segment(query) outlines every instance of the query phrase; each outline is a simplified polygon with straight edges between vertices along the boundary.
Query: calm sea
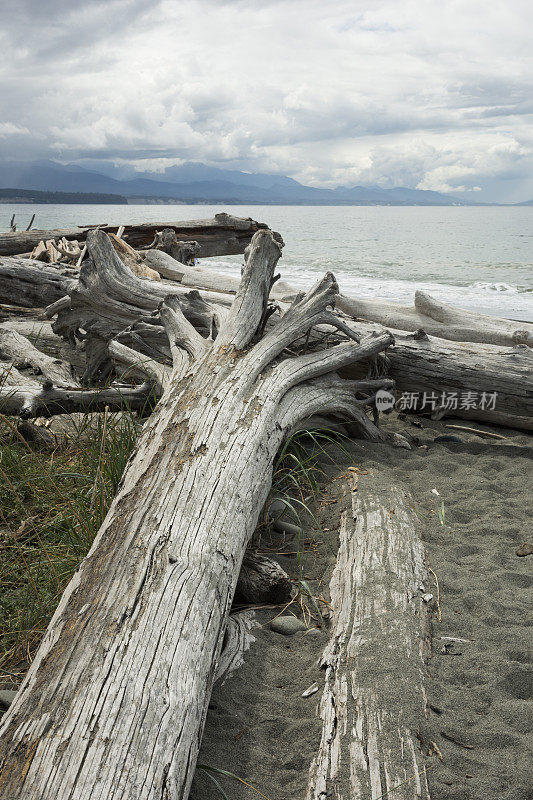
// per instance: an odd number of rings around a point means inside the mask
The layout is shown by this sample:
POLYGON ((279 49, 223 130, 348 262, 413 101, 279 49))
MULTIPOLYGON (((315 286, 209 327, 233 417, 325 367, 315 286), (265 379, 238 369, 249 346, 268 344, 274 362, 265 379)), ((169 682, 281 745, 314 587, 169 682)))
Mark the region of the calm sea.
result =
MULTIPOLYGON (((334 272, 343 292, 364 297, 381 297, 403 303, 412 304, 415 289, 420 288, 441 299, 465 308, 521 320, 533 321, 533 207, 351 207, 164 205, 99 206, 93 205, 21 205, 0 205, 0 229, 7 230, 11 214, 15 212, 20 230, 25 227, 32 214, 36 212, 35 228, 58 228, 94 223, 122 224, 152 221, 173 221, 211 217, 222 210, 240 216, 251 216, 281 233, 286 243, 280 268, 284 278, 303 287, 309 286, 327 270, 334 272)), ((214 268, 239 275, 242 257, 231 256, 203 261, 214 268)))

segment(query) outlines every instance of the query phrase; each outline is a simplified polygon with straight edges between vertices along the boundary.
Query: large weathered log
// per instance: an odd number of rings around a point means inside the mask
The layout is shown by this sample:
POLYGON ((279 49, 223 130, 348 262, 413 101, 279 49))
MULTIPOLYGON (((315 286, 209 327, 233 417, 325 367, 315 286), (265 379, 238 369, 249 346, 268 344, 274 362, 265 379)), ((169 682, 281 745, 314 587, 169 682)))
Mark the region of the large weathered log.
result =
POLYGON ((77 274, 63 266, 59 267, 45 266, 39 262, 13 257, 2 257, 0 261, 0 302, 12 305, 33 308, 42 308, 54 303, 66 295, 77 282, 77 274))
POLYGON ((430 800, 424 762, 417 735, 425 719, 426 709, 424 685, 430 638, 428 607, 422 598, 429 585, 424 553, 411 500, 398 487, 367 485, 360 480, 358 492, 352 496, 352 508, 342 515, 340 533, 340 546, 330 588, 333 611, 332 635, 320 662, 325 671, 325 685, 319 706, 322 734, 318 751, 311 766, 306 800, 325 800, 328 796, 341 800, 373 800, 390 795, 398 800, 430 800))
MULTIPOLYGON (((493 345, 456 343, 448 340, 393 330, 397 345, 389 353, 390 373, 401 392, 419 393, 418 404, 411 410, 420 411, 425 393, 429 402, 425 409, 446 416, 455 416, 529 430, 533 427, 531 353, 523 348, 501 347, 493 345), (467 392, 477 393, 479 403, 467 402, 467 392), (443 393, 449 398, 448 408, 441 408, 443 393), (495 391, 497 395, 495 408, 491 407, 495 391), (436 392, 438 400, 430 400, 436 392)), ((116 275, 90 261, 83 267, 81 283, 71 292, 74 308, 63 309, 54 325, 56 332, 69 336, 80 327, 100 343, 93 358, 88 345, 89 363, 86 378, 92 380, 105 363, 109 364, 107 343, 118 335, 119 341, 160 362, 169 356, 164 331, 155 317, 144 323, 141 315, 156 309, 166 291, 182 296, 187 290, 183 284, 164 284, 156 289, 137 279, 123 266, 116 275)), ((238 283, 237 279, 200 268, 186 268, 161 251, 150 251, 145 257, 150 265, 170 277, 174 269, 176 281, 210 289, 201 296, 221 310, 221 305, 227 306, 238 283)), ((184 308, 186 316, 205 333, 210 325, 207 313, 202 316, 199 296, 195 294, 197 311, 196 315, 184 308)), ((270 294, 275 297, 277 285, 283 300, 291 299, 291 286, 276 282, 270 294)), ((347 318, 344 322, 356 330, 372 331, 375 327, 367 323, 352 323, 347 318)), ((283 311, 287 303, 280 302, 283 311)))
POLYGON ((438 301, 423 291, 416 291, 414 307, 407 306, 378 299, 363 299, 341 295, 337 300, 336 307, 352 317, 378 323, 387 327, 412 332, 421 328, 428 334, 448 340, 503 345, 527 344, 533 347, 533 324, 519 322, 463 310, 438 301))
MULTIPOLYGON (((388 373, 395 381, 398 397, 405 396, 399 404, 400 410, 429 414, 437 418, 451 416, 524 430, 533 430, 533 350, 525 345, 510 347, 482 344, 454 342, 427 336, 423 333, 410 334, 393 330, 396 345, 387 352, 388 373)), ((353 323, 357 332, 373 330, 371 324, 353 323)), ((346 370, 345 375, 358 378, 358 370, 346 370)))
MULTIPOLYGON (((83 378, 85 382, 107 379, 111 368, 108 351, 108 343, 120 333, 135 325, 134 343, 141 353, 152 356, 154 341, 154 311, 158 322, 157 310, 165 298, 172 296, 180 298, 181 309, 187 319, 205 335, 209 335, 214 324, 219 328, 224 312, 221 305, 230 306, 233 297, 206 292, 200 293, 174 283, 157 282, 134 275, 129 266, 118 257, 111 259, 103 258, 98 240, 93 238, 90 250, 91 256, 83 262, 78 281, 69 291, 70 299, 53 306, 47 313, 58 313, 52 327, 55 333, 72 342, 76 339, 84 341, 87 355, 87 365, 83 378)), ((122 343, 133 344, 125 338, 122 343)), ((159 321, 159 333, 163 329, 159 321)), ((167 341, 163 332, 163 341, 167 341)))
MULTIPOLYGON (((219 213, 212 219, 177 222, 147 223, 136 225, 126 225, 123 237, 128 244, 135 248, 147 247, 153 242, 156 232, 166 228, 175 231, 179 240, 195 240, 201 246, 196 257, 242 254, 256 231, 263 229, 269 229, 267 225, 248 218, 240 218, 224 213, 219 213)), ((63 238, 71 240, 85 241, 88 233, 96 226, 79 227, 62 230, 37 230, 13 233, 0 233, 0 256, 30 252, 42 240, 63 238)), ((108 233, 117 233, 120 226, 104 225, 101 229, 108 233)), ((278 241, 282 241, 279 234, 275 234, 278 241)))
MULTIPOLYGON (((244 660, 244 654, 249 648, 254 639, 251 631, 256 624, 253 610, 247 609, 231 613, 229 617, 221 653, 218 660, 214 679, 214 683, 223 682, 235 672, 242 664, 244 660)), ((16 691, 4 690, 0 692, 0 711, 6 712, 16 697, 16 691)), ((20 423, 26 425, 31 423, 20 423)))
MULTIPOLYGON (((0 727, 0 795, 13 799, 37 797, 41 800, 155 800, 184 800, 188 795, 213 679, 242 558, 270 488, 273 461, 280 444, 300 420, 315 413, 369 421, 357 401, 357 386, 327 377, 352 361, 371 358, 393 342, 388 334, 280 360, 284 351, 312 325, 335 319, 326 311, 339 289, 329 273, 267 333, 263 334, 269 292, 280 248, 270 231, 255 234, 238 293, 214 340, 203 338, 184 317, 176 296, 163 303, 160 312, 173 353, 174 373, 156 410, 143 429, 117 495, 89 553, 66 590, 21 689, 0 727)), ((119 261, 107 237, 101 231, 89 235, 91 257, 119 261)))

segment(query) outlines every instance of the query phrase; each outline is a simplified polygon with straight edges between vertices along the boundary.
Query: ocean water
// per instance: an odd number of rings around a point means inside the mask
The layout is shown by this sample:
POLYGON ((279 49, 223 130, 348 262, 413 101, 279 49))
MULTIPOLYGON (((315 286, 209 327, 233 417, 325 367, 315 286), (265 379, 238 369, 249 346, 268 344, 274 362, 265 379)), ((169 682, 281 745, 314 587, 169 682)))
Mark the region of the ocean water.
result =
MULTIPOLYGON (((301 287, 309 286, 328 269, 335 274, 343 293, 368 297, 380 297, 411 305, 415 289, 422 289, 446 302, 483 313, 533 322, 533 207, 466 207, 290 206, 156 205, 0 205, 0 230, 7 230, 12 213, 16 213, 19 229, 24 228, 34 211, 36 215, 35 228, 59 228, 90 223, 124 224, 153 221, 173 221, 211 217, 222 211, 259 220, 283 234, 285 246, 279 267, 283 278, 301 287)), ((242 256, 227 256, 203 261, 204 265, 233 274, 240 274, 242 256)))

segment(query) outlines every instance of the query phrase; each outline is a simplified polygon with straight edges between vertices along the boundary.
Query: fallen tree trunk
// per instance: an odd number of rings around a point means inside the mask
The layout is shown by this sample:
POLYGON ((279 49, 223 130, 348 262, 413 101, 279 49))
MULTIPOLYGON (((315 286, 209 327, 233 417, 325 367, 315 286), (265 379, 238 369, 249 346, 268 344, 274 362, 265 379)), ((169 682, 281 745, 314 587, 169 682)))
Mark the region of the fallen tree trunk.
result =
MULTIPOLYGON (((123 237, 126 242, 136 249, 151 245, 157 232, 165 228, 174 230, 178 239, 185 240, 193 239, 200 245, 196 257, 242 254, 257 230, 268 229, 267 225, 248 218, 240 218, 224 213, 218 213, 213 219, 176 222, 146 223, 135 225, 126 225, 123 237)), ((13 255, 32 251, 41 240, 59 239, 85 241, 88 234, 95 226, 82 226, 71 229, 37 230, 22 232, 0 233, 0 256, 13 255)), ((105 225, 100 228, 107 233, 117 233, 120 226, 105 225)), ((282 242, 280 235, 275 233, 276 240, 282 242)))
POLYGON ((336 308, 354 318, 381 324, 387 327, 412 332, 421 328, 428 334, 448 340, 512 346, 519 344, 533 345, 533 323, 522 323, 463 310, 438 301, 423 291, 416 291, 414 308, 395 303, 378 299, 364 299, 342 296, 337 299, 336 308))
MULTIPOLYGON (((388 352, 388 368, 400 395, 408 394, 400 409, 443 416, 452 416, 527 430, 533 429, 533 393, 531 361, 533 352, 525 346, 507 347, 474 343, 458 343, 438 338, 392 330, 397 345, 388 352)), ((68 339, 74 337, 79 329, 84 329, 88 359, 85 380, 91 381, 100 374, 107 376, 111 367, 108 343, 115 338, 156 361, 163 362, 170 357, 168 342, 156 310, 165 295, 170 292, 182 299, 184 313, 198 329, 207 335, 213 307, 218 308, 219 325, 232 298, 227 292, 235 286, 236 279, 208 271, 184 267, 163 252, 152 251, 148 264, 172 269, 176 263, 179 276, 191 275, 190 282, 213 291, 191 292, 181 284, 158 284, 137 278, 120 261, 111 267, 89 260, 83 266, 79 283, 70 290, 71 302, 59 312, 53 330, 68 339)), ((376 328, 368 323, 353 322, 344 317, 344 324, 356 331, 371 332, 376 328)), ((352 370, 351 377, 366 377, 366 364, 355 374, 352 370)), ((321 326, 320 335, 327 337, 332 327, 321 326)), ((290 287, 281 286, 284 299, 288 299, 290 287)), ((270 296, 275 296, 276 282, 270 296)), ((282 312, 289 306, 282 302, 282 312)))
MULTIPOLYGON (((524 430, 533 430, 533 350, 525 345, 510 347, 469 343, 458 343, 428 336, 421 332, 415 334, 393 331, 396 345, 387 352, 387 372, 396 383, 397 409, 431 415, 435 418, 456 417, 524 430)), ((369 332, 374 329, 370 324, 352 323, 355 330, 369 332)), ((356 369, 344 370, 345 377, 357 378, 361 375, 356 369)))
MULTIPOLYGON (((235 672, 242 664, 244 660, 244 654, 255 640, 251 632, 255 624, 254 610, 247 609, 231 613, 228 619, 224 642, 215 672, 214 683, 223 682, 235 672)), ((0 711, 5 712, 15 699, 17 691, 0 691, 0 711)))
MULTIPOLYGON (((523 323, 464 310, 441 302, 422 291, 415 291, 415 306, 411 307, 378 299, 365 299, 350 297, 340 294, 336 299, 336 308, 351 317, 381 324, 389 328, 411 332, 422 328, 429 334, 446 340, 485 343, 505 346, 523 344, 533 347, 533 323, 523 323)), ((187 267, 179 265, 165 252, 150 250, 143 254, 145 262, 164 277, 198 289, 206 289, 226 293, 235 293, 239 279, 197 266, 187 267)), ((274 285, 271 296, 280 301, 291 302, 300 292, 284 280, 274 285)))
POLYGON ((319 706, 322 730, 319 748, 310 768, 307 800, 324 800, 330 796, 340 800, 374 800, 391 795, 399 800, 430 800, 424 761, 417 736, 426 716, 425 689, 426 663, 430 650, 429 608, 422 598, 429 584, 424 552, 410 498, 398 487, 376 486, 373 478, 372 489, 362 481, 352 499, 352 508, 342 514, 338 557, 330 585, 333 614, 331 637, 320 662, 325 672, 325 684, 319 706))
MULTIPOLYGON (((212 685, 242 558, 270 488, 273 460, 282 441, 301 420, 317 412, 358 422, 365 433, 371 423, 361 409, 356 384, 328 377, 346 364, 378 354, 393 342, 387 334, 283 359, 282 354, 311 327, 320 323, 339 324, 328 310, 339 288, 329 273, 268 332, 264 333, 268 297, 280 248, 270 231, 256 233, 235 301, 212 339, 203 338, 182 314, 179 298, 167 298, 160 311, 173 354, 173 375, 156 410, 143 429, 117 495, 89 553, 66 590, 24 682, 0 727, 0 794, 11 799, 37 797, 41 800, 184 800, 188 795, 212 685)), ((91 233, 87 242, 93 259, 119 260, 104 232, 91 233)))
POLYGON ((0 302, 29 308, 42 308, 54 303, 66 295, 77 282, 77 274, 63 266, 58 268, 51 266, 45 266, 38 262, 20 258, 5 257, 0 259, 0 302))

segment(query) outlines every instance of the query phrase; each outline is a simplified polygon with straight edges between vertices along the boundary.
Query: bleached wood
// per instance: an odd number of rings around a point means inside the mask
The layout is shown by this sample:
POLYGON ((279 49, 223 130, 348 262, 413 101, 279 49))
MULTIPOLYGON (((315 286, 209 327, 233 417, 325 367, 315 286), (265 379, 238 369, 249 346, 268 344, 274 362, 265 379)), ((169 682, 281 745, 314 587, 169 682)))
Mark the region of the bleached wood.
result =
POLYGON ((244 655, 255 640, 252 631, 256 624, 254 610, 246 610, 230 614, 224 637, 224 645, 216 666, 214 682, 223 683, 237 671, 244 661, 244 655))
POLYGON ((360 479, 358 492, 352 495, 351 506, 341 517, 339 553, 330 584, 331 603, 333 610, 331 638, 322 656, 321 665, 325 672, 325 684, 318 709, 322 725, 321 743, 310 767, 307 800, 371 800, 390 796, 400 800, 430 800, 424 761, 416 734, 426 715, 425 680, 429 641, 428 607, 421 598, 429 584, 424 552, 410 498, 400 489, 360 479))
MULTIPOLYGON (((388 362, 399 391, 437 394, 466 391, 490 394, 498 392, 496 411, 487 407, 447 409, 445 416, 454 416, 529 430, 533 429, 532 391, 532 374, 529 353, 521 347, 513 348, 479 343, 463 344, 440 338, 418 338, 405 331, 392 329, 397 345, 388 351, 388 362)), ((73 291, 78 307, 74 312, 67 303, 55 324, 55 330, 67 336, 78 327, 86 327, 104 341, 108 341, 150 309, 156 309, 166 291, 181 297, 186 290, 178 286, 171 288, 167 285, 155 295, 143 285, 144 299, 138 285, 130 281, 125 271, 111 281, 106 269, 100 272, 96 281, 92 277, 73 291)), ((224 312, 224 304, 229 303, 236 284, 229 284, 225 275, 211 279, 211 272, 195 270, 197 281, 200 285, 223 291, 202 294, 209 302, 211 315, 218 315, 218 327, 224 312)), ((209 329, 208 310, 204 305, 204 311, 184 310, 194 325, 206 335, 209 329)), ((371 332, 377 327, 368 323, 352 323, 348 318, 340 319, 337 314, 337 328, 343 324, 354 329, 356 335, 363 331, 371 332)), ((316 316, 315 330, 329 330, 316 316)), ((178 264, 163 252, 152 251, 156 256, 178 264)), ((99 360, 108 358, 103 348, 99 360)), ((154 327, 144 329, 153 337, 154 327)), ((332 291, 332 302, 339 302, 338 298, 332 291)), ((146 349, 145 354, 154 356, 153 351, 146 349)), ((281 303, 282 311, 287 311, 287 306, 281 303)), ((181 266, 178 276, 187 269, 181 266)), ((275 282, 271 297, 279 284, 275 282)))
POLYGON ((49 387, 23 375, 11 366, 7 372, 3 372, 0 365, 0 414, 18 416, 26 419, 42 417, 49 417, 60 414, 80 413, 103 411, 107 408, 112 411, 128 410, 137 410, 147 413, 155 403, 156 397, 153 385, 147 382, 139 386, 130 386, 112 387, 98 390, 86 389, 74 389, 49 387))
POLYGON ((37 260, 45 262, 49 261, 48 260, 48 253, 47 248, 44 241, 41 240, 35 247, 29 256, 30 260, 37 260))
POLYGON ((533 347, 533 323, 521 323, 475 312, 464 310, 445 303, 418 289, 415 293, 415 309, 420 313, 448 327, 450 331, 457 331, 457 334, 446 337, 458 341, 476 341, 499 345, 511 345, 526 344, 533 347), (470 329, 477 338, 465 338, 463 333, 464 329, 470 329))
POLYGON ((31 366, 37 374, 42 374, 45 379, 57 387, 80 387, 79 383, 73 374, 71 365, 59 359, 49 356, 33 346, 27 338, 6 325, 0 325, 0 361, 7 362, 18 368, 22 367, 31 366))
MULTIPOLYGON (((67 588, 22 687, 0 727, 0 796, 49 800, 184 800, 188 795, 213 680, 242 559, 270 488, 273 462, 280 444, 300 421, 318 412, 349 418, 362 413, 353 389, 320 370, 321 377, 288 388, 282 381, 277 386, 268 365, 255 379, 250 376, 250 360, 260 341, 266 305, 279 250, 271 231, 259 231, 254 238, 236 300, 219 332, 183 373, 177 360, 174 376, 141 434, 116 497, 88 555, 67 588)), ((91 257, 108 259, 111 247, 104 233, 97 231, 88 235, 91 257)))
MULTIPOLYGON (((53 325, 54 332, 71 342, 78 338, 84 341, 87 354, 87 368, 83 379, 88 382, 107 376, 109 370, 107 346, 108 342, 133 324, 137 324, 157 310, 165 298, 172 295, 179 297, 183 314, 204 334, 210 334, 214 319, 219 327, 225 314, 220 302, 225 302, 229 308, 232 299, 209 293, 200 293, 175 284, 165 284, 139 277, 117 256, 109 238, 105 236, 101 241, 93 237, 89 248, 91 257, 83 262, 79 275, 79 280, 69 291, 70 303, 61 305, 53 325)), ((142 337, 138 327, 138 339, 142 337)))
MULTIPOLYGON (((429 403, 422 413, 435 415, 440 418, 455 417, 524 430, 533 430, 533 350, 525 345, 503 346, 463 342, 455 342, 421 334, 409 334, 404 331, 394 331, 395 346, 387 351, 388 373, 395 381, 398 400, 403 392, 418 393, 418 406, 412 410, 420 412, 425 393, 429 399, 433 395, 437 398, 435 408, 429 403), (472 392, 476 395, 476 407, 465 408, 461 406, 461 393, 472 392), (458 400, 456 409, 453 403, 446 409, 440 408, 443 393, 448 397, 455 393, 458 400), (491 407, 491 396, 496 392, 495 409, 491 407)), ((376 326, 358 322, 353 325, 359 333, 375 331, 376 326)), ((350 368, 342 374, 346 376, 360 377, 360 371, 350 368)))
POLYGON ((140 278, 146 278, 158 281, 162 280, 159 273, 152 269, 144 263, 139 253, 118 236, 111 233, 109 238, 117 255, 126 266, 131 270, 133 274, 140 278))
POLYGON ((67 294, 77 284, 77 278, 71 270, 61 266, 45 265, 40 262, 18 257, 0 257, 0 302, 12 305, 33 308, 40 308, 55 302, 67 294))
POLYGON ((415 306, 407 306, 392 302, 378 299, 365 299, 341 295, 337 298, 336 307, 341 311, 355 318, 381 324, 387 327, 412 332, 421 328, 428 334, 448 340, 511 346, 522 343, 533 345, 533 324, 518 322, 462 310, 440 302, 432 298, 426 293, 418 291, 415 294, 415 306))

